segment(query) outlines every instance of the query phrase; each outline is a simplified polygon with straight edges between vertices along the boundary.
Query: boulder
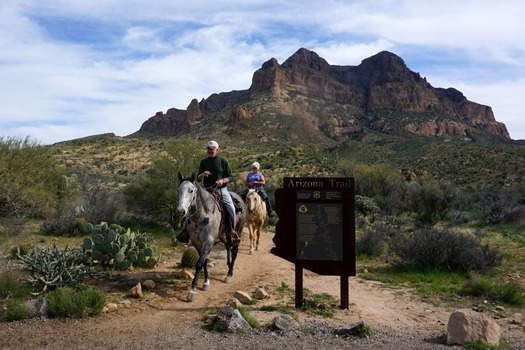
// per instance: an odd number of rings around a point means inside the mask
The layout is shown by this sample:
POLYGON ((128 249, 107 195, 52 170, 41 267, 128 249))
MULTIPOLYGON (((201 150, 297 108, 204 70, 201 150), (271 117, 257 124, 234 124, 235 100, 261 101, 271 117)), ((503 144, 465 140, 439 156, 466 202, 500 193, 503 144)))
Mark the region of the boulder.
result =
POLYGON ((469 309, 460 309, 454 311, 450 316, 447 328, 447 345, 452 345, 457 344, 461 345, 467 342, 481 341, 491 345, 499 345, 501 334, 501 330, 498 324, 492 319, 486 315, 469 309))
POLYGON ((276 317, 275 317, 273 321, 274 327, 283 332, 287 332, 299 330, 300 328, 300 324, 289 315, 280 315, 276 317))
POLYGON ((230 306, 226 306, 220 310, 215 319, 216 326, 222 329, 231 333, 236 333, 240 330, 244 330, 247 331, 252 329, 248 322, 244 319, 238 310, 230 306))
POLYGON ((249 303, 253 300, 252 299, 251 297, 248 293, 241 291, 236 291, 234 295, 234 297, 244 304, 249 303))

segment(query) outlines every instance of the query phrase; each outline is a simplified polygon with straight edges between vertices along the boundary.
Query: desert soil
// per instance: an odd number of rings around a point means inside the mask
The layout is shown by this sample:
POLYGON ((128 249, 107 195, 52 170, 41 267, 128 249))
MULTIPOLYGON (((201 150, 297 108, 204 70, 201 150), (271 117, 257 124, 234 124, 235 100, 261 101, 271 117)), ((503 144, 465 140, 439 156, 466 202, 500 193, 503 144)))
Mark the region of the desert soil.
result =
MULTIPOLYGON (((251 256, 245 230, 231 284, 223 283, 226 272, 226 261, 221 256, 222 244, 216 244, 211 256, 217 264, 211 269, 212 276, 211 287, 207 292, 199 289, 193 302, 186 301, 188 282, 182 283, 174 277, 181 255, 165 255, 160 265, 153 271, 131 272, 101 283, 111 293, 108 302, 127 301, 128 305, 122 304, 115 310, 96 317, 65 320, 43 318, 0 324, 0 349, 162 349, 166 348, 257 349, 332 349, 336 348, 367 349, 448 349, 452 348, 441 344, 446 333, 447 321, 454 308, 421 301, 408 290, 388 288, 380 283, 359 279, 359 272, 365 268, 358 265, 358 276, 350 278, 350 308, 345 310, 337 309, 334 318, 320 317, 296 310, 296 314, 302 327, 301 331, 283 334, 266 327, 244 334, 213 333, 202 329, 206 313, 223 308, 236 291, 243 291, 251 295, 256 288, 263 286, 271 297, 248 307, 251 316, 258 320, 261 325, 269 325, 277 313, 257 310, 263 305, 274 305, 279 303, 277 290, 284 282, 293 290, 295 283, 295 266, 271 253, 273 233, 264 232, 261 237, 260 249, 251 256), (363 320, 371 327, 373 334, 369 339, 335 336, 333 330, 363 320), (147 279, 157 281, 155 289, 145 292, 143 299, 131 299, 126 291, 138 282, 143 282, 147 279)), ((340 300, 340 278, 336 276, 321 276, 304 270, 304 287, 314 293, 328 293, 340 300)), ((502 329, 502 338, 515 349, 525 349, 525 330, 523 325, 515 325, 507 317, 496 320, 502 329)))

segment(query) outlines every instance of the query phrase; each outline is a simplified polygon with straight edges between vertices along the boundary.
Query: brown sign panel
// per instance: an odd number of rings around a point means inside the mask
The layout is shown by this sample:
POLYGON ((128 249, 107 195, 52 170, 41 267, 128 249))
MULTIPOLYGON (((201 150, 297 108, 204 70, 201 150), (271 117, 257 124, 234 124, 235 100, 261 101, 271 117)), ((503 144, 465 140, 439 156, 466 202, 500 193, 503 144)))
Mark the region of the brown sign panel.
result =
POLYGON ((276 208, 279 219, 276 228, 276 233, 273 240, 276 246, 272 249, 272 253, 280 257, 318 274, 327 275, 356 276, 355 251, 355 187, 353 178, 303 178, 289 177, 284 179, 282 188, 275 192, 276 208))

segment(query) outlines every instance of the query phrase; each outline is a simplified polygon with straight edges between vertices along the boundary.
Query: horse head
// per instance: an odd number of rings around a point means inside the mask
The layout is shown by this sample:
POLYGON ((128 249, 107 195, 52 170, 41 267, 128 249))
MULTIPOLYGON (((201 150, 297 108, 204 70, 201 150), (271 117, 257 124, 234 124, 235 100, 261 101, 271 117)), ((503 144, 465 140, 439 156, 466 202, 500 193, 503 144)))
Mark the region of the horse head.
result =
POLYGON ((248 209, 249 212, 253 212, 257 210, 259 208, 261 199, 258 193, 258 189, 249 189, 246 196, 246 201, 248 209))
POLYGON ((177 214, 183 217, 188 213, 189 209, 194 201, 196 196, 196 189, 195 180, 196 178, 194 173, 189 177, 183 177, 179 171, 178 178, 180 183, 178 189, 179 193, 179 197, 177 210, 177 214))

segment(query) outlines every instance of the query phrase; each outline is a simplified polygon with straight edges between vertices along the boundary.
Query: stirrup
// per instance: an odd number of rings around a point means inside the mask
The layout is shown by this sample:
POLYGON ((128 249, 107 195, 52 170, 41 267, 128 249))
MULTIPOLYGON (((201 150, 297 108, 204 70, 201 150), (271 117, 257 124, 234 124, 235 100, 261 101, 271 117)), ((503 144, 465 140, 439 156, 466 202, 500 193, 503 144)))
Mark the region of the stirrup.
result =
POLYGON ((238 245, 240 243, 241 239, 237 232, 236 231, 232 229, 229 233, 228 235, 229 235, 233 245, 238 245))

